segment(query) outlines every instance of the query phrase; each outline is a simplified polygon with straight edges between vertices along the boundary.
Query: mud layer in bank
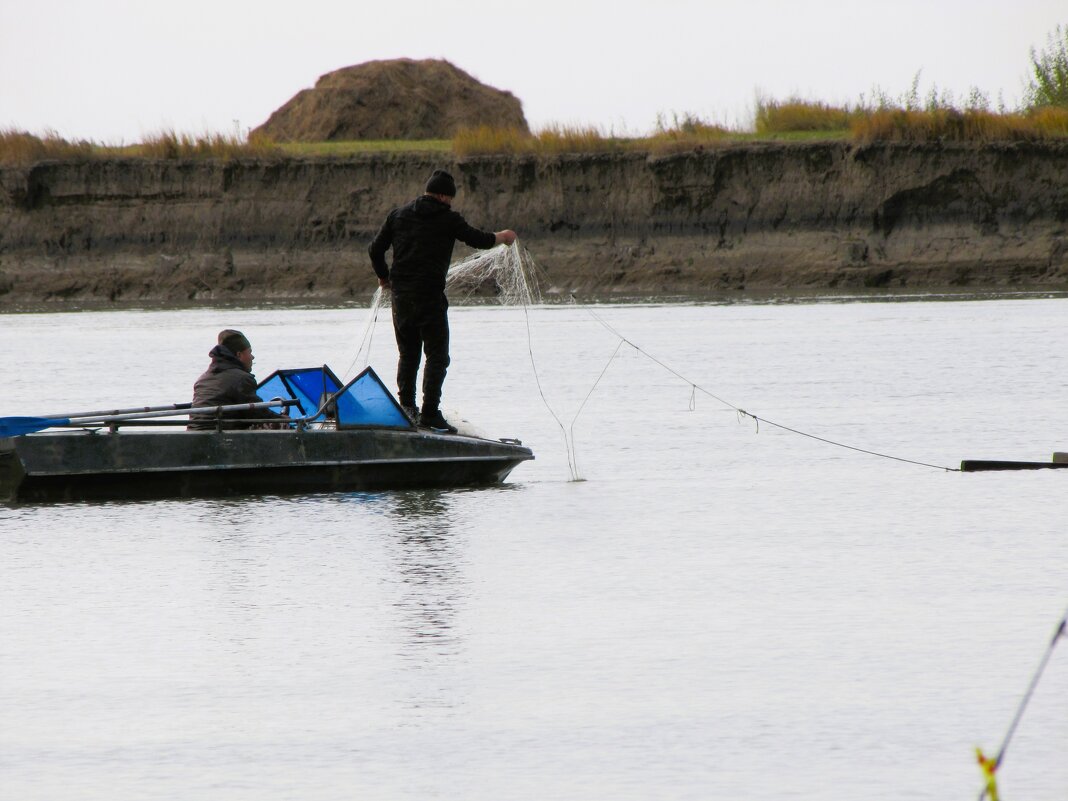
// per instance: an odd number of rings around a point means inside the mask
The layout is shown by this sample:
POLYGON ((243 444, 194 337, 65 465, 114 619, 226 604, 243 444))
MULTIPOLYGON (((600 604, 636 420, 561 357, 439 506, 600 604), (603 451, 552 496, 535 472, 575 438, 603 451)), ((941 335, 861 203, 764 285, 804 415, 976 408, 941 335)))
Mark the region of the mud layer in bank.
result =
POLYGON ((734 145, 666 156, 637 153, 542 157, 475 157, 458 160, 425 154, 370 154, 334 160, 66 161, 0 169, 0 309, 52 302, 181 303, 347 303, 368 297, 375 285, 365 248, 389 210, 421 192, 427 175, 438 166, 452 170, 461 189, 455 205, 473 224, 490 229, 513 228, 545 272, 544 292, 563 297, 695 296, 709 299, 799 291, 843 293, 1068 289, 1068 145, 1062 143, 857 145, 832 143, 734 145))

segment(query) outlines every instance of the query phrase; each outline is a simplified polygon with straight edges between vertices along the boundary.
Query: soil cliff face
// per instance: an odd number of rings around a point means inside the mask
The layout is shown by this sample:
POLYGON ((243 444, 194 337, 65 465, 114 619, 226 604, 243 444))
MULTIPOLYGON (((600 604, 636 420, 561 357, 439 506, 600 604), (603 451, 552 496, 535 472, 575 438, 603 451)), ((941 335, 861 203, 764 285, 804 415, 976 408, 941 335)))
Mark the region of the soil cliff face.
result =
POLYGON ((341 160, 115 161, 44 162, 27 168, 0 168, 0 307, 50 300, 209 301, 280 299, 344 300, 366 296, 376 284, 365 249, 389 209, 419 195, 428 174, 438 166, 452 170, 461 189, 455 205, 471 223, 491 230, 512 227, 550 277, 549 291, 724 294, 780 289, 1068 287, 1068 144, 854 146, 824 143, 739 145, 667 156, 637 154, 468 158, 453 162, 429 155, 368 155, 341 160))

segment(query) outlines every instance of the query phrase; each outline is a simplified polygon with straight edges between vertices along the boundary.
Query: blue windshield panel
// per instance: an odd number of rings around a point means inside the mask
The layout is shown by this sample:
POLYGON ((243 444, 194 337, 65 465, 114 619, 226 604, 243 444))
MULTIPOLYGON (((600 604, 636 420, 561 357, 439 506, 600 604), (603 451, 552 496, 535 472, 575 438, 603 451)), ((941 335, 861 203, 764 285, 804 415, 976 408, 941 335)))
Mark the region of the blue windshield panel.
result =
MULTIPOLYGON (((258 385, 257 394, 265 401, 276 399, 293 399, 293 394, 279 375, 276 373, 258 385)), ((291 416, 301 417, 315 409, 304 408, 309 400, 298 398, 299 406, 289 408, 287 413, 291 416)))
MULTIPOLYGON (((291 417, 308 417, 316 413, 327 397, 337 391, 341 386, 341 382, 326 365, 321 367, 283 370, 276 371, 258 385, 257 394, 266 401, 279 397, 285 399, 294 399, 298 401, 298 409, 291 408, 289 412, 291 417)), ((308 420, 311 422, 322 422, 327 418, 322 414, 308 420)))
POLYGON ((411 424, 404 412, 372 368, 368 367, 349 384, 338 398, 337 410, 338 428, 369 426, 378 426, 402 428, 410 428, 411 424))
POLYGON ((410 428, 411 424, 399 405, 374 371, 368 367, 340 391, 341 382, 328 366, 276 371, 258 385, 257 394, 265 400, 278 398, 298 400, 298 408, 290 408, 290 417, 303 417, 309 422, 323 422, 328 419, 336 419, 338 428, 369 427, 410 428), (323 413, 311 417, 331 398, 331 402, 323 413))
MULTIPOLYGON (((337 392, 341 385, 340 380, 325 366, 320 370, 312 370, 295 372, 288 377, 288 381, 293 386, 295 396, 308 398, 310 402, 310 408, 306 414, 312 414, 326 402, 329 396, 337 392)), ((322 415, 315 420, 323 420, 322 415)))

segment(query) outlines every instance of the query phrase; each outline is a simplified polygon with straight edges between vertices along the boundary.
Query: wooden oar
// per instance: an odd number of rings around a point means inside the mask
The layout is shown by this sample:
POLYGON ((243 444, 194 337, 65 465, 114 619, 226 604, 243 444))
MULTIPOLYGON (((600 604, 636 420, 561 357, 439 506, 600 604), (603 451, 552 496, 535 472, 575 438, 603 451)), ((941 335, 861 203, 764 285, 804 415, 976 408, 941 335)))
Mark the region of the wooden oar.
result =
POLYGON ((267 402, 193 408, 191 404, 184 404, 185 409, 178 411, 183 403, 149 412, 139 411, 116 414, 92 415, 65 418, 49 417, 8 417, 0 418, 0 438, 15 437, 54 427, 78 427, 122 421, 173 416, 177 414, 198 414, 209 415, 235 411, 245 411, 280 406, 286 407, 296 404, 295 400, 279 400, 265 401, 267 402))

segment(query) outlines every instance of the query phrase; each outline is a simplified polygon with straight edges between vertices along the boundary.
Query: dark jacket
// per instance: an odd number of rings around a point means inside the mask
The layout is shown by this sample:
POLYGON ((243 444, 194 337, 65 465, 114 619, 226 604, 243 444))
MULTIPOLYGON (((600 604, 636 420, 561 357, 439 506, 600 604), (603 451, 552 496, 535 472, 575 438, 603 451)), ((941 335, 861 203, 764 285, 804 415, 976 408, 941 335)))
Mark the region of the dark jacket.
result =
POLYGON ((368 249, 374 269, 379 278, 389 280, 395 293, 410 293, 431 294, 443 292, 455 242, 460 241, 474 248, 485 249, 493 247, 496 241, 495 234, 475 228, 468 224, 463 216, 435 198, 424 195, 411 202, 390 212, 368 249), (393 250, 392 268, 387 265, 385 255, 390 246, 393 250))
MULTIPOLYGON (((212 360, 208 369, 194 383, 193 407, 229 405, 263 402, 256 392, 256 379, 227 347, 218 344, 208 353, 212 360)), ((249 419, 263 419, 272 415, 265 409, 223 413, 224 429, 248 428, 251 424, 245 421, 249 419)), ((190 415, 189 430, 211 430, 216 428, 216 417, 212 415, 190 415)))

